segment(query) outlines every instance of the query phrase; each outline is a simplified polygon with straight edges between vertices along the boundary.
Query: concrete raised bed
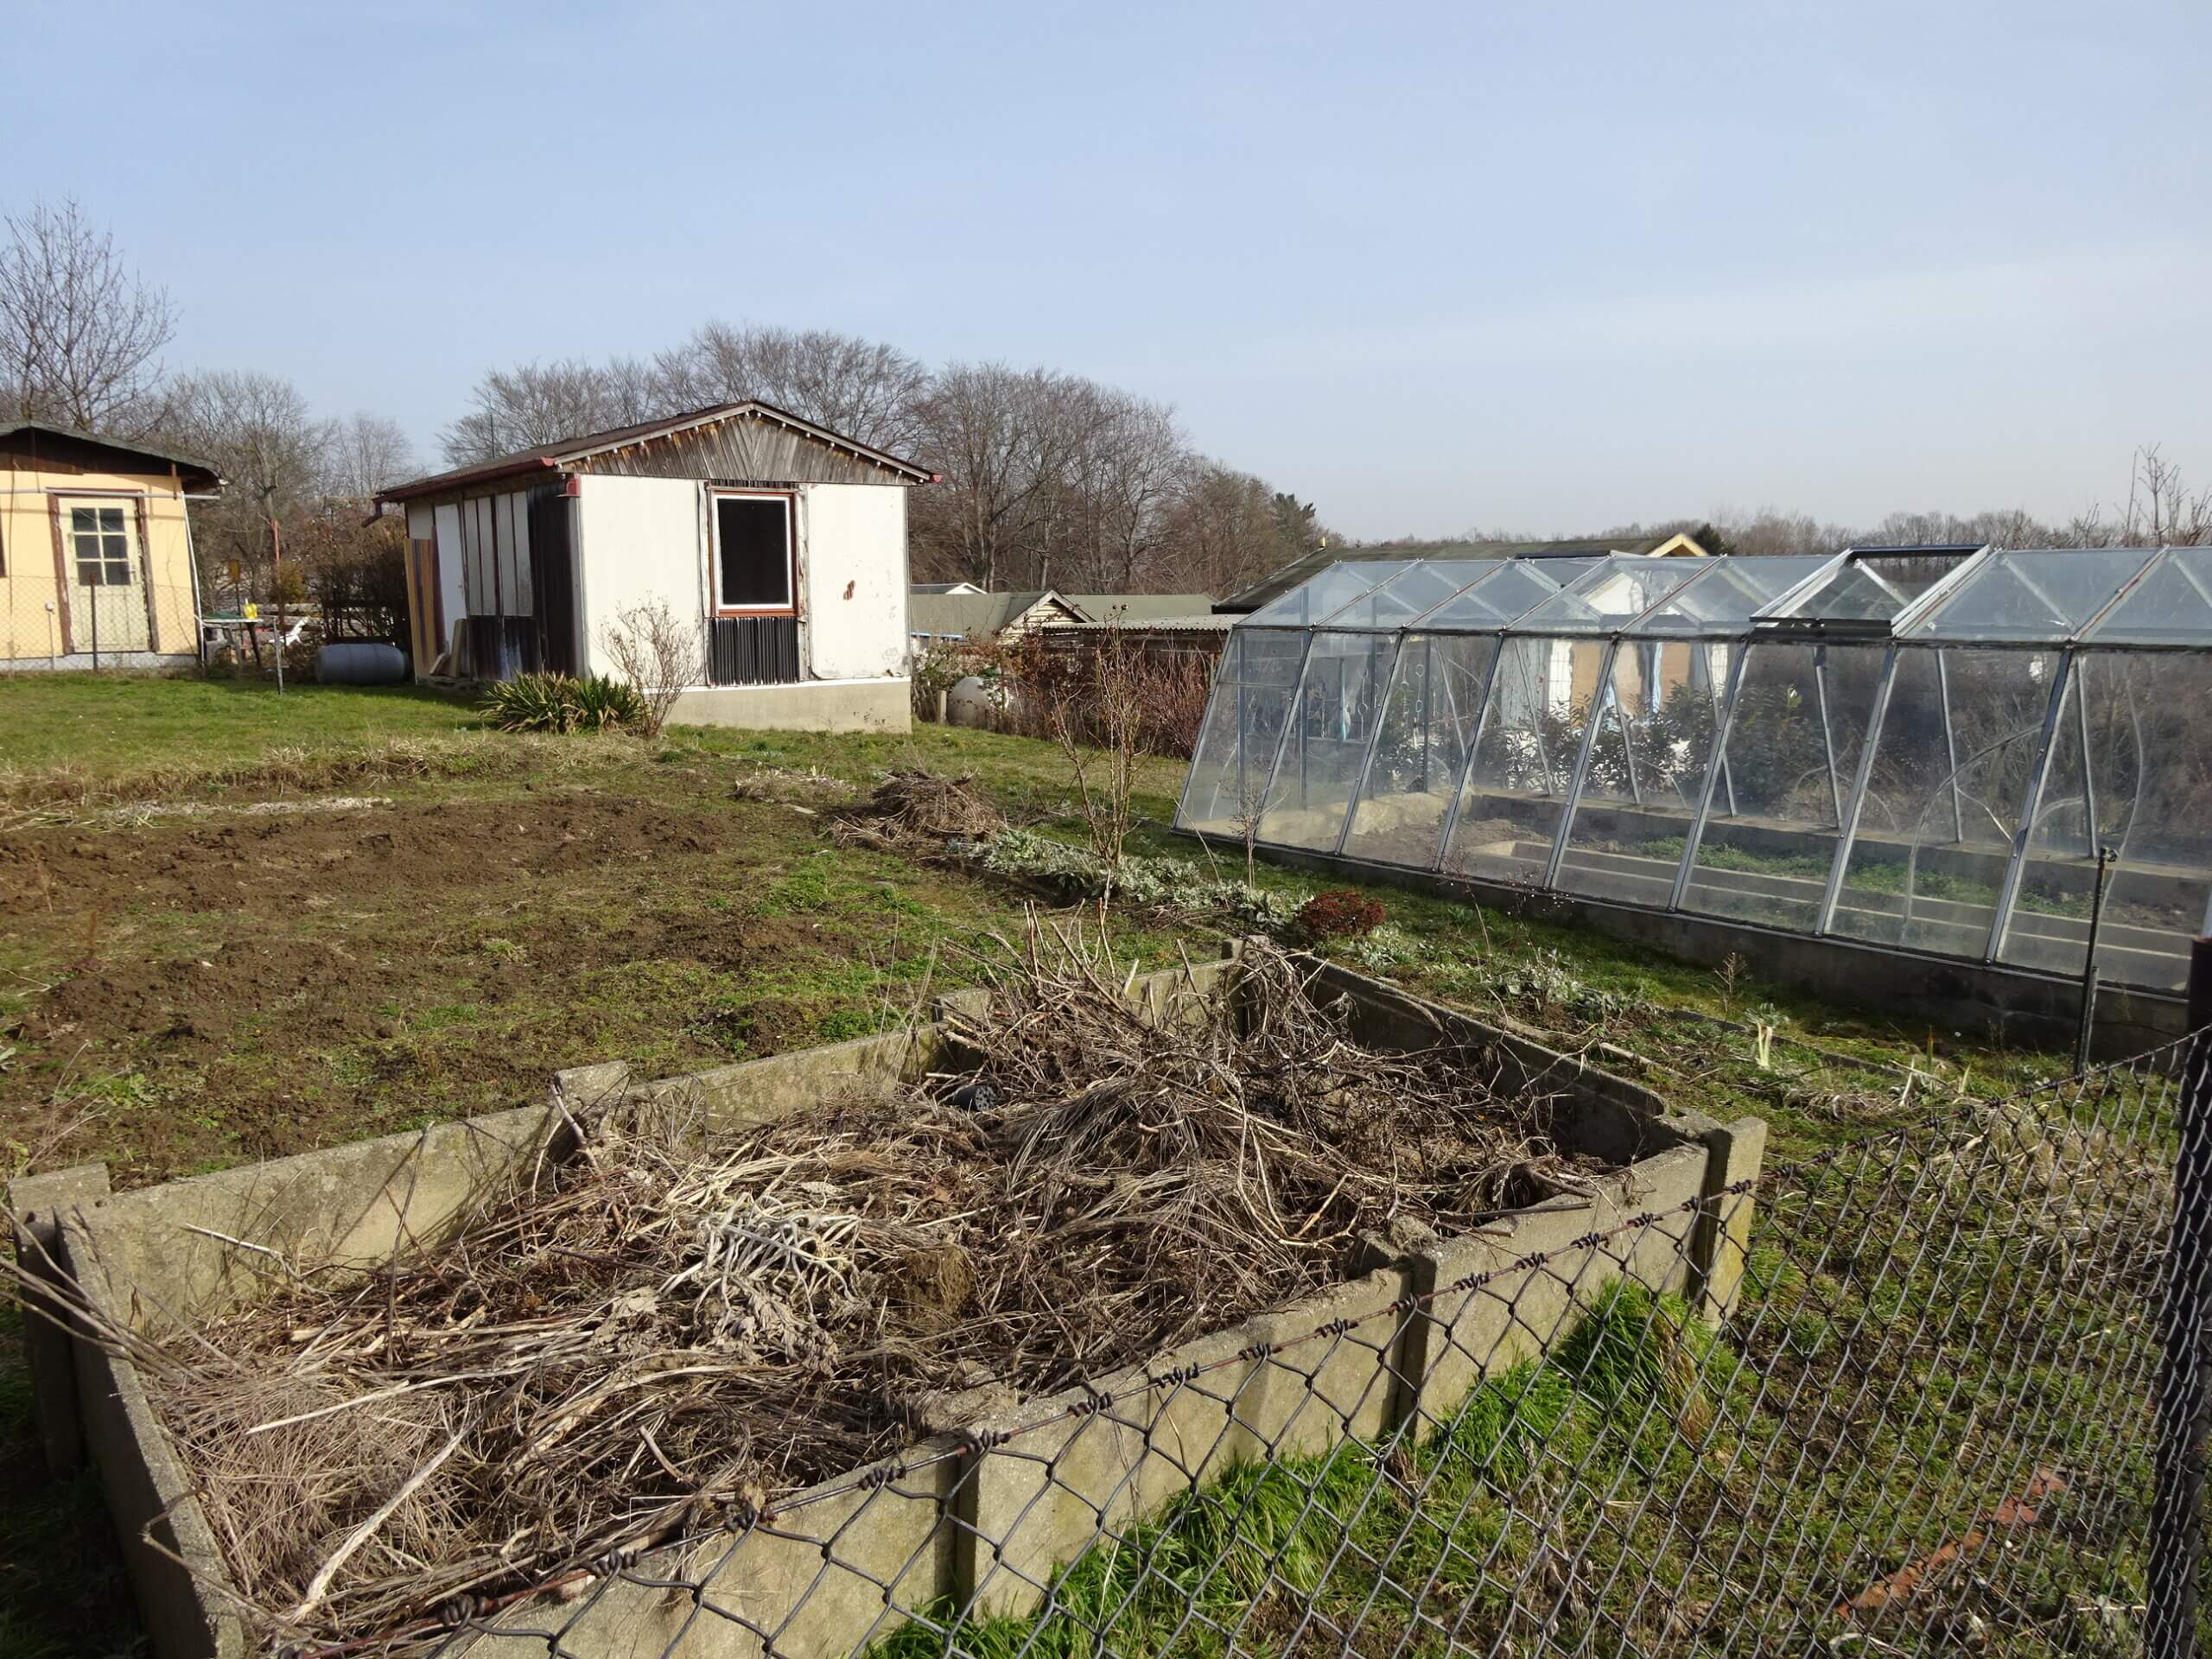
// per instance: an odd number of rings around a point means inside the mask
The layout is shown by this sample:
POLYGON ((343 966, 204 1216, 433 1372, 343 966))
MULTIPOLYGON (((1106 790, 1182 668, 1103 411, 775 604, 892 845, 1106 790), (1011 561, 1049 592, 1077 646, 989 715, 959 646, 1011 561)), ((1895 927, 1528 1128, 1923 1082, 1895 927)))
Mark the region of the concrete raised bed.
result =
MULTIPOLYGON (((1363 1043, 1402 1051, 1459 1042, 1493 1086, 1553 1096, 1557 1141, 1622 1165, 1593 1197, 1560 1198, 1514 1213, 1476 1236, 1437 1239, 1402 1253, 1374 1243, 1372 1271, 1064 1395, 952 1402, 929 1435, 892 1460, 785 1499, 757 1527, 662 1550, 582 1598, 542 1597, 501 1608, 468 1651, 483 1656, 565 1654, 655 1655, 681 1637, 684 1654, 823 1659, 855 1650, 920 1607, 946 1604, 1017 1614, 1034 1607, 1052 1573, 1097 1538, 1243 1462, 1422 1432, 1483 1374, 1541 1351, 1605 1279, 1624 1272, 1723 1318, 1739 1282, 1751 1208, 1732 1202, 1725 1225, 1682 1206, 1757 1173, 1765 1130, 1757 1119, 1726 1126, 1672 1109, 1642 1087, 1345 969, 1322 967, 1320 988, 1349 997, 1363 1043), (1607 1247, 1586 1242, 1643 1211, 1662 1217, 1607 1247), (1447 1289, 1478 1272, 1499 1275, 1476 1293, 1447 1289)), ((689 1092, 728 1124, 772 1121, 858 1077, 912 1077, 944 1055, 944 1027, 936 1025, 638 1086, 620 1064, 561 1073, 546 1104, 115 1195, 97 1166, 12 1182, 10 1204, 105 1310, 148 1328, 236 1303, 256 1282, 218 1234, 307 1258, 374 1266, 404 1238, 435 1238, 532 1160, 565 1155, 573 1112, 631 1090, 689 1092)), ((31 1351, 51 1459, 65 1465, 83 1448, 98 1465, 140 1608, 163 1659, 245 1653, 245 1630, 224 1603, 224 1567, 170 1442, 130 1364, 83 1341, 37 1343, 31 1351)), ((1140 981, 1133 993, 1163 1011, 1183 969, 1140 981)), ((1227 959, 1190 970, 1205 988, 1232 966, 1227 959)))

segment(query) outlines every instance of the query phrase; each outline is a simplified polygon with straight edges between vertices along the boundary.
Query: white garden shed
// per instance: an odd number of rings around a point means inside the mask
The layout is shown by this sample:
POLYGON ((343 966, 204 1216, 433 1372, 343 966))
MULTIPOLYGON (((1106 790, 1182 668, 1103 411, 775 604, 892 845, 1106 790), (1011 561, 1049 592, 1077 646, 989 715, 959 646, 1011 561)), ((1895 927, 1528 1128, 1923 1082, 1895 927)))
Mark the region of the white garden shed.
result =
POLYGON ((695 723, 827 730, 906 729, 909 721, 906 488, 931 480, 924 469, 762 403, 736 402, 540 447, 397 486, 379 498, 406 511, 412 652, 416 676, 499 680, 524 671, 611 672, 607 633, 640 607, 663 604, 681 626, 697 626, 703 674, 677 706, 675 719, 695 723))

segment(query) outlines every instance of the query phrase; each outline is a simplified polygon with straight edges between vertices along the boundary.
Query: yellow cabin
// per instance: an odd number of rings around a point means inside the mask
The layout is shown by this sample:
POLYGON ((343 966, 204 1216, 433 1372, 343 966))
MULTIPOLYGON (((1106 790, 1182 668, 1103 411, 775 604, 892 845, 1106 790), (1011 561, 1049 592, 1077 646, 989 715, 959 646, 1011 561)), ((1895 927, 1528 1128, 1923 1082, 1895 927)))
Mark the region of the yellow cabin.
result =
POLYGON ((0 671, 187 665, 198 658, 200 623, 196 574, 185 498, 217 493, 222 482, 208 465, 158 450, 28 421, 0 427, 0 671))

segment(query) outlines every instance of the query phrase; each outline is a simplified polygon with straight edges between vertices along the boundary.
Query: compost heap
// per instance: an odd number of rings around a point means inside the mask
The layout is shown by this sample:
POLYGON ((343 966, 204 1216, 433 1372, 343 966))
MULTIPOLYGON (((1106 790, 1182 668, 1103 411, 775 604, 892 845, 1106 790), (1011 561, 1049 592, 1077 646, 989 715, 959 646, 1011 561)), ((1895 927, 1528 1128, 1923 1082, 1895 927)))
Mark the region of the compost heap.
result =
POLYGON ((1035 942, 996 980, 986 1015, 954 1024, 974 1070, 842 1100, 767 1126, 718 1133, 681 1099, 620 1105, 583 1128, 584 1146, 444 1241, 365 1279, 274 1268, 270 1299, 137 1357, 249 1605, 240 1611, 267 1640, 324 1642, 404 1626, 461 1596, 507 1596, 601 1556, 702 1530, 914 1439, 923 1402, 988 1382, 1028 1393, 1071 1384, 1281 1304, 1344 1274, 1359 1237, 1418 1222, 1447 1233, 1589 1178, 1546 1138, 1544 1103, 1489 1096, 1456 1050, 1385 1056, 1351 1041, 1343 1014, 1308 995, 1310 963, 1255 944, 1243 962, 1241 1008, 1187 990, 1165 1021, 1141 1018, 1111 962, 1065 942, 1035 942))

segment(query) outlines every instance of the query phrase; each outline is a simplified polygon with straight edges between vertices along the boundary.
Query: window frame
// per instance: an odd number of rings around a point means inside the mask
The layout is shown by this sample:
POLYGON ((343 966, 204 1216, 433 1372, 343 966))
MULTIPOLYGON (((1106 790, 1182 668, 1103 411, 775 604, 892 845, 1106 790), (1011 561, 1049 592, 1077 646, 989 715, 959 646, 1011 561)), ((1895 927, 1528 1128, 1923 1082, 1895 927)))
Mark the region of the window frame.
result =
POLYGON ((710 615, 716 617, 798 617, 799 613, 798 575, 797 492, 728 488, 709 489, 710 615), (770 500, 783 506, 785 548, 785 601, 779 605, 729 605, 722 602, 721 539, 719 505, 725 499, 770 500))
POLYGON ((56 492, 57 505, 64 518, 65 569, 70 588, 86 590, 141 588, 143 545, 138 532, 138 498, 100 493, 56 492), (110 531, 95 520, 95 527, 88 532, 77 529, 73 516, 79 511, 119 512, 122 521, 118 531, 110 531), (101 580, 96 583, 84 581, 83 569, 87 561, 77 545, 79 536, 89 536, 103 543, 99 555, 92 561, 101 568, 101 580), (124 549, 119 560, 105 552, 106 538, 118 533, 124 549), (121 583, 108 580, 109 569, 120 562, 126 574, 121 583))

